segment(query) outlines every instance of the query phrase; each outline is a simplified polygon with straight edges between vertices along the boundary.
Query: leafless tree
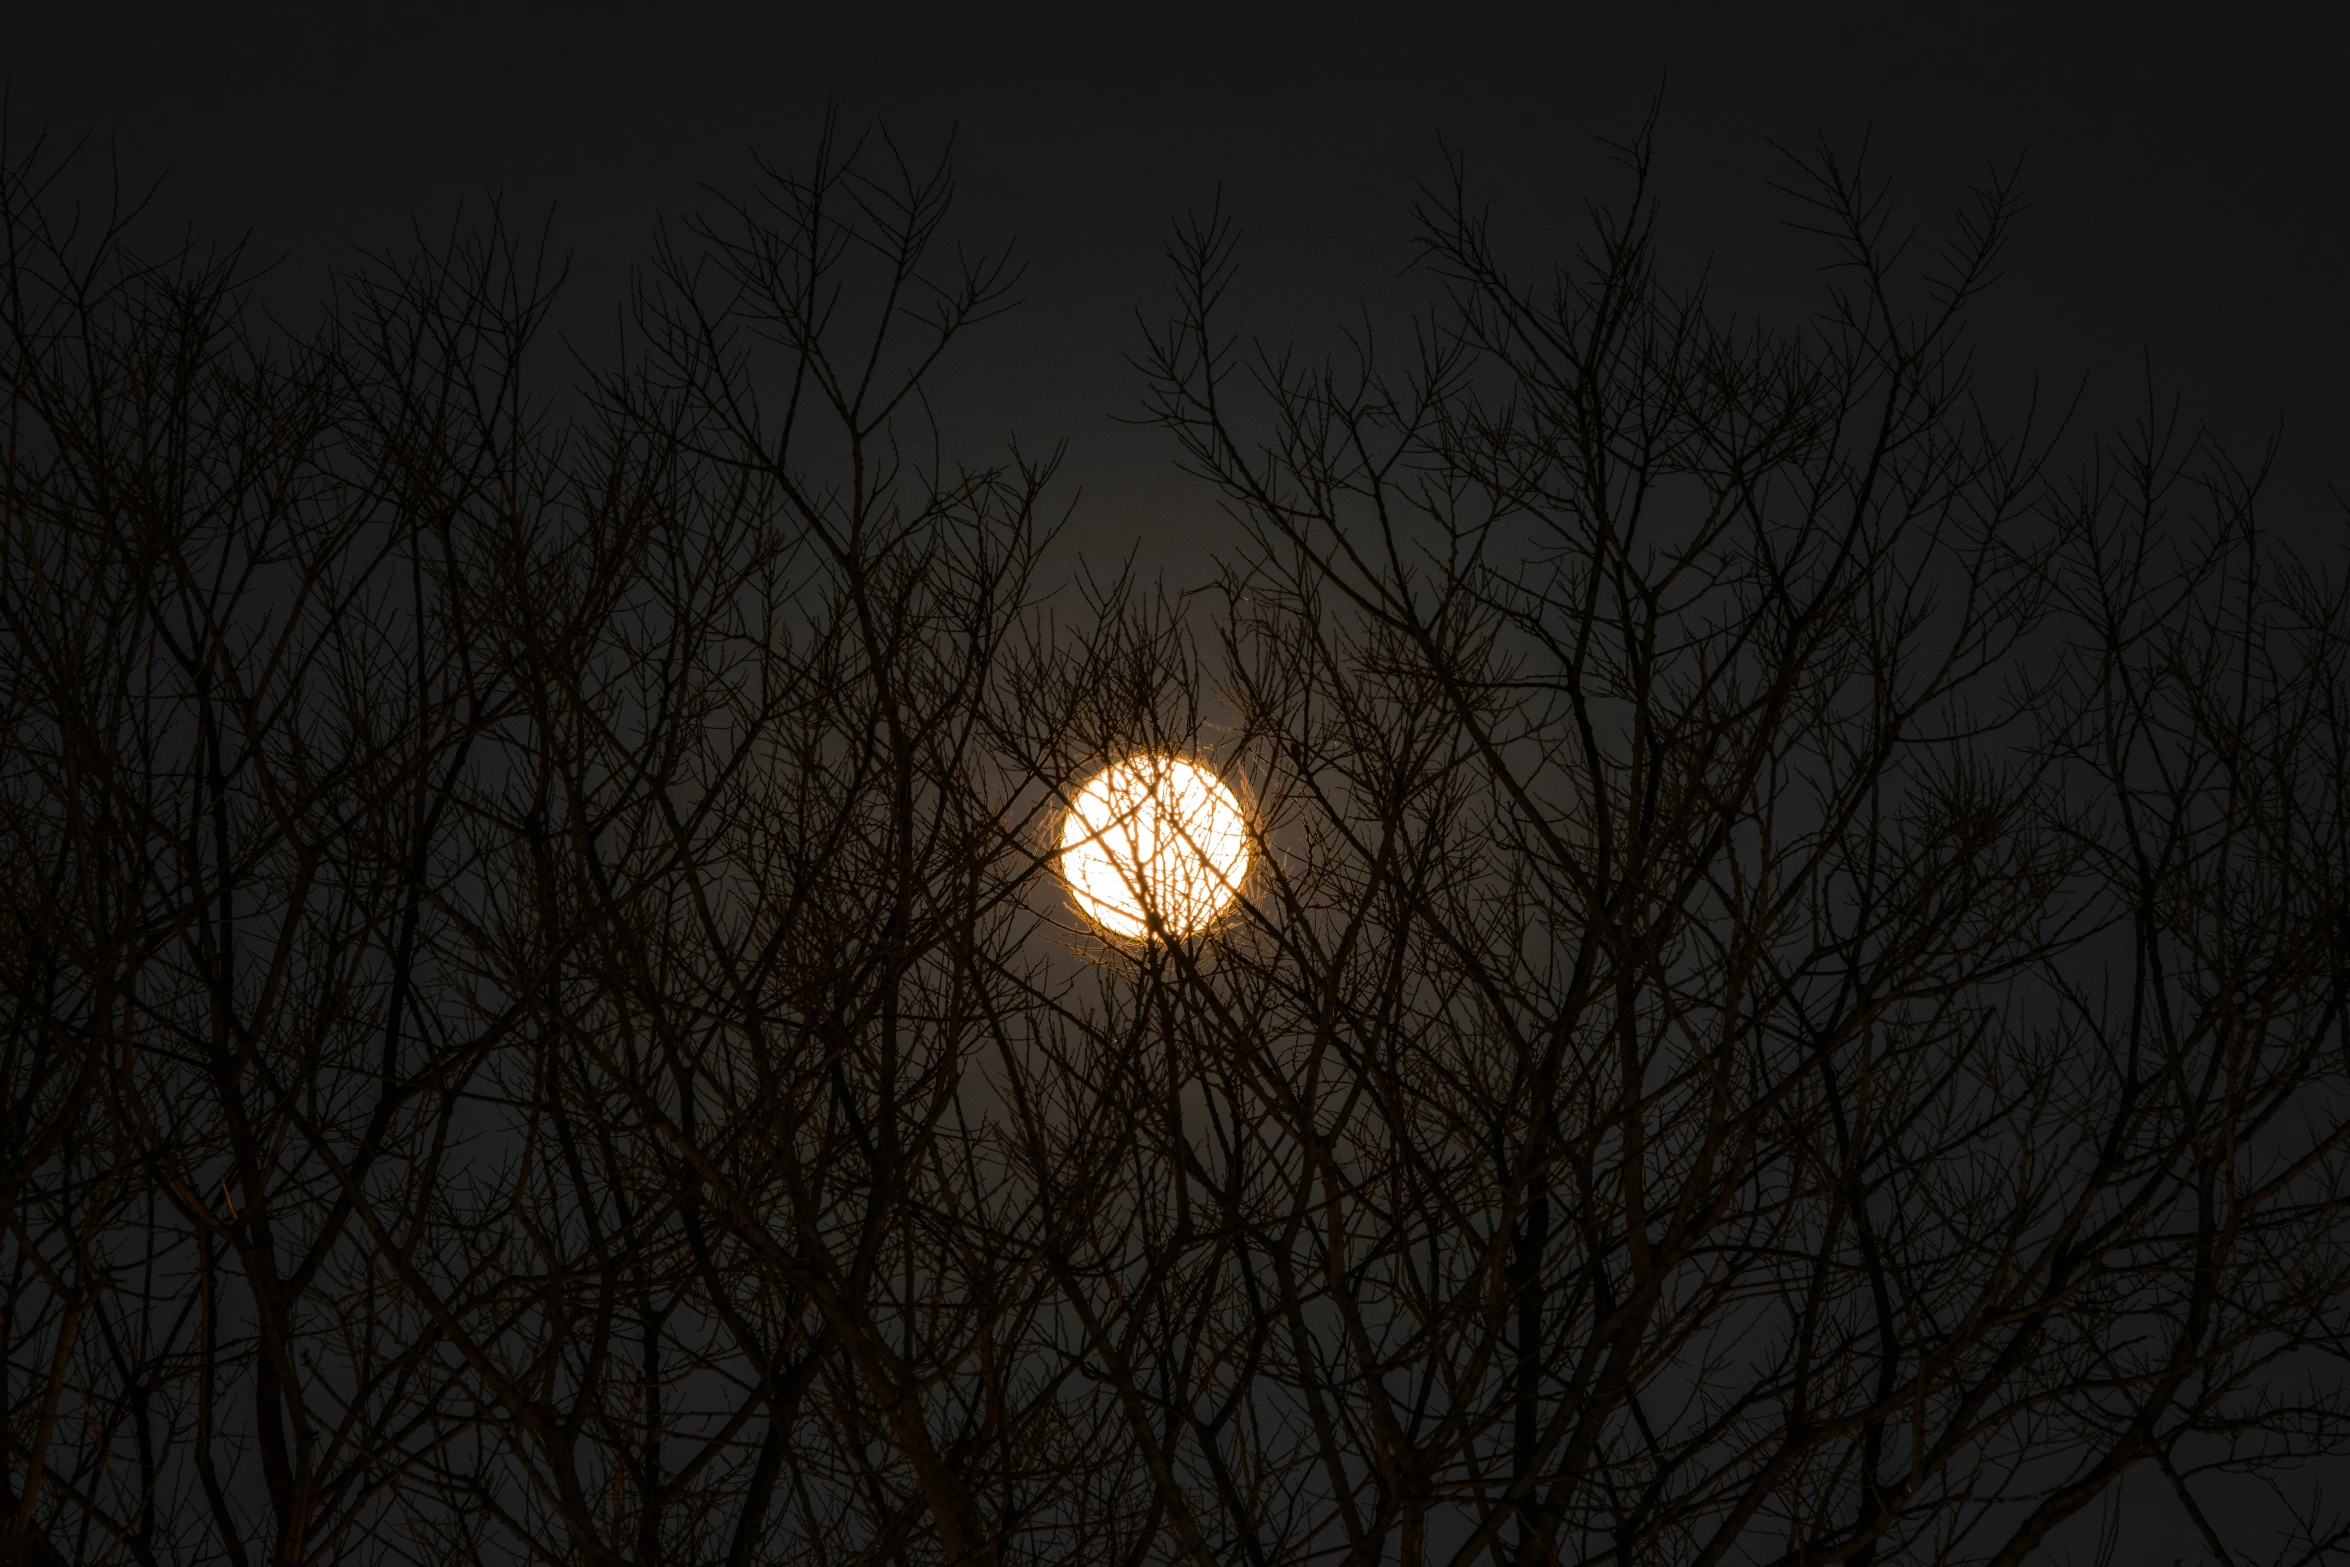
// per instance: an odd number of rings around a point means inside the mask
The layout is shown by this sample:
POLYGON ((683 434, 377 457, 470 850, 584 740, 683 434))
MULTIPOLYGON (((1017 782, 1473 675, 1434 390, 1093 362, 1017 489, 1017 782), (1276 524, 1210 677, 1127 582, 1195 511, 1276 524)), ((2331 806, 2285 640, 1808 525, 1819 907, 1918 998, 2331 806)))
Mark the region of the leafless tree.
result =
POLYGON ((974 459, 933 417, 935 368, 1016 286, 1003 257, 946 252, 950 181, 878 137, 827 139, 806 172, 765 166, 747 198, 661 239, 618 360, 537 394, 552 272, 499 221, 348 275, 315 335, 267 331, 235 252, 138 252, 135 210, 78 219, 45 148, 0 154, 4 931, 6 1550, 42 1562, 2021 1562, 2157 1486, 2219 1559, 2331 1560, 2346 1540, 2307 1477, 2343 1448, 2344 987, 2350 973, 2343 586, 2263 543, 2257 479, 2160 409, 2075 468, 2053 430, 2004 431, 1973 399, 1964 332, 2016 212, 1995 183, 1916 277, 1875 184, 1822 153, 1791 192, 1836 263, 1828 305, 1799 329, 1733 323, 1660 276, 1640 142, 1627 205, 1539 286, 1514 282, 1457 180, 1419 214, 1432 299, 1397 362, 1365 332, 1350 364, 1237 354, 1222 326, 1236 243, 1220 218, 1177 231, 1178 309, 1143 355, 1152 411, 1249 538, 1205 599, 1051 587, 1052 458, 974 459), (1092 768, 1137 748, 1211 760, 1249 802, 1256 866, 1235 908, 1205 934, 1125 943, 1084 926, 1053 874, 1062 811, 1092 768))
MULTIPOLYGON (((2252 483, 2200 443, 2148 426, 2073 489, 2053 481, 2045 439, 1994 431, 1972 402, 1962 330, 2016 211, 2005 184, 1983 189, 1934 269, 1905 280, 1881 191, 1823 151, 1794 192, 1833 251, 1837 286, 1821 319, 1791 335, 1733 326, 1658 280, 1638 145, 1632 203, 1577 261, 1531 289, 1514 284, 1458 188, 1421 213, 1426 260, 1447 291, 1401 370, 1237 363, 1214 323, 1231 241, 1213 222, 1180 237, 1183 310, 1151 347, 1159 414, 1258 541, 1227 585, 1234 760, 1259 788, 1275 854, 1249 918, 1183 969, 1180 1039, 1215 1122, 1159 1151, 1216 1213, 1174 1289, 1223 1316, 1220 1356, 1135 1322, 1194 1478, 1223 1554, 1541 1560, 2021 1561, 2138 1467, 2164 1475, 2220 1560, 2232 1559, 2193 1483, 2224 1469, 2280 1480, 2293 1459, 2340 1451, 2344 739, 2342 590, 2260 555, 2252 483)), ((2339 1527, 2294 1515, 2279 1547, 2329 1552, 2339 1527)))

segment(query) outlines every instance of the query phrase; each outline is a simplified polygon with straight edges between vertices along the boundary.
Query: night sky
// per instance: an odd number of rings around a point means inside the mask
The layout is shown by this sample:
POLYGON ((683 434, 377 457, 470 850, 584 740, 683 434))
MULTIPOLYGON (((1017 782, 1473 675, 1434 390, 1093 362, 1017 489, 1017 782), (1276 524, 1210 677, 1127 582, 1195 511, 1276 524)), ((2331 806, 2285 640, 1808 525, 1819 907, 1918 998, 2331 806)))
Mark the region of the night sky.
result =
POLYGON ((132 179, 166 175, 162 212, 285 258, 269 284, 281 301, 317 297, 327 268, 500 192, 512 216, 551 223, 573 273, 557 326, 592 358, 655 222, 746 184, 752 151, 804 162, 829 102, 852 128, 880 119, 919 156, 954 138, 963 237, 1015 241, 1028 266, 1022 309, 965 353, 947 407, 964 443, 1068 441, 1081 545, 1194 576, 1219 535, 1210 498, 1173 473, 1164 437, 1116 421, 1140 410, 1134 311, 1159 315, 1170 295, 1160 247, 1171 219, 1222 194, 1245 231, 1240 326, 1317 346, 1367 298, 1378 311, 1408 302, 1410 196, 1457 149, 1514 254, 1547 261, 1574 241, 1585 201, 1621 192, 1597 138, 1628 134, 1661 87, 1660 170, 1669 253, 1691 272, 1706 263, 1726 304, 1771 313, 1817 299, 1819 252, 1785 229, 1777 143, 1871 146, 1920 222, 1937 223, 1987 169, 2023 157, 2032 209, 1983 320, 1985 386, 2009 399, 2033 376, 2101 421, 2143 405, 2144 367, 2247 454, 2282 427, 2269 526, 2323 552, 2340 552, 2350 319, 2343 292, 2350 135, 2343 8, 1867 7, 1233 7, 1024 9, 892 6, 255 7, 13 4, 0 13, 12 132, 111 136, 132 179))
POLYGON ((2279 436, 2265 527, 2330 570, 2350 556, 2350 6, 1821 5, 992 7, 889 5, 217 5, 0 2, 0 71, 12 148, 36 131, 114 151, 129 183, 162 179, 158 223, 249 240, 253 256, 277 259, 262 292, 292 321, 360 251, 393 252, 495 197, 520 225, 546 224, 572 275, 553 326, 588 361, 609 351, 630 268, 648 259, 655 226, 748 185, 754 154, 804 164, 829 111, 851 132, 881 122, 918 159, 953 145, 961 239, 1014 244, 1027 266, 1020 309, 973 340, 949 371, 942 405, 962 456, 1067 441, 1073 547, 1105 563, 1131 555, 1178 587, 1201 579, 1232 534, 1206 487, 1177 473, 1170 439, 1130 420, 1144 409, 1136 311, 1156 321, 1173 300, 1163 244, 1172 221, 1219 198, 1244 231, 1236 328, 1321 349, 1361 307, 1389 322, 1428 286, 1408 270, 1413 193, 1459 154, 1509 253, 1534 269, 1568 253, 1585 228, 1585 205, 1624 191, 1602 139, 1630 136, 1661 92, 1657 140, 1667 259, 1687 279, 1708 268, 1722 307, 1784 320, 1820 299, 1822 247, 1789 229, 1783 146, 1869 152, 1929 238, 1976 181, 2021 159, 2030 209, 1979 322, 1984 391, 1995 416, 2012 416, 2037 378, 2044 404, 2079 400, 2084 432, 2112 426, 2144 406, 2147 373, 2248 461, 2279 436))

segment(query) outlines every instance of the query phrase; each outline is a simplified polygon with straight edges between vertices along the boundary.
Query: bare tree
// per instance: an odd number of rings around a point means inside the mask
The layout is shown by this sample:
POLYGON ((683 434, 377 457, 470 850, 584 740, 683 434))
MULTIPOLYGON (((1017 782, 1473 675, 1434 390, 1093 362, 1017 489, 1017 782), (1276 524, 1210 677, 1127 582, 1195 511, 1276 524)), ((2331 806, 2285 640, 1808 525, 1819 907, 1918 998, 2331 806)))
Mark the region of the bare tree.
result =
POLYGON ((1002 256, 946 253, 947 173, 829 134, 806 173, 766 166, 745 200, 662 238, 619 359, 534 398, 552 273, 499 223, 350 274, 314 337, 270 335, 234 253, 139 255, 133 211, 77 226, 43 148, 0 156, 0 383, 10 406, 0 522, 6 1287, 6 1548, 22 1561, 1149 1562, 2021 1562, 2157 1485, 2222 1561, 2341 1555, 2305 1465, 2343 1451, 2344 986, 2350 973, 2343 587, 2262 542, 2257 479, 2160 411, 2072 471, 2054 430, 2002 431, 1973 399, 1964 334, 2016 212, 2007 185, 1981 191, 1936 266, 1912 278, 1876 186, 1823 153, 1792 192, 1836 263, 1827 307, 1800 329, 1736 324, 1660 276, 1640 142, 1627 206, 1540 286, 1514 282, 1457 180, 1420 212, 1432 300, 1397 364, 1365 334, 1349 365, 1236 354, 1221 326, 1235 239, 1219 218, 1177 231, 1178 309, 1144 356, 1153 412, 1250 538, 1206 600, 1051 587, 1051 458, 975 459, 938 427, 928 388, 1017 282, 1002 256), (1062 813, 1092 769, 1136 749, 1210 760, 1249 803, 1257 868, 1208 932, 1127 942, 1084 926, 1053 875, 1062 813))
POLYGON ((346 1554, 396 1512, 403 1473, 444 1438, 437 1421, 456 1393, 435 1326, 402 1300, 357 1218, 368 1194, 424 1185, 450 1109, 432 1095, 447 1056, 480 1043, 450 1034, 426 933, 452 869, 443 852, 453 792, 491 701, 439 581, 448 526, 431 487, 495 487, 509 456, 500 389, 493 299, 477 290, 455 317, 415 314, 412 343, 271 342, 253 329, 236 252, 141 258, 127 244, 134 211, 54 216, 44 198, 66 169, 35 145, 5 175, 5 381, 10 410, 4 555, 8 744, 10 1376, 11 1429, 10 1538, 35 1557, 305 1561, 346 1554), (368 356, 387 347, 407 356, 408 429, 374 428, 368 356))
MULTIPOLYGON (((1575 265, 1521 289, 1458 188, 1422 213, 1426 260, 1448 290, 1401 371, 1237 364, 1213 323, 1229 275, 1230 231, 1211 222, 1179 236, 1183 309, 1151 348, 1159 414, 1258 541, 1226 586, 1234 756, 1263 796, 1274 865, 1247 920, 1182 969, 1182 1038, 1211 1120, 1160 1150, 1218 1215, 1179 1290, 1226 1313, 1219 1356, 1143 1327, 1198 1497, 1219 1496, 1218 1554, 1533 1560, 2022 1560, 2139 1466, 2166 1475, 2220 1560, 2232 1559, 2190 1477, 2340 1451, 2343 605, 2340 591, 2259 556, 2252 485, 2201 445, 2139 433, 2076 490, 2052 481, 2045 438, 1992 430, 1971 401, 1962 329, 2016 210, 2007 185, 1983 189, 1935 269, 1905 285, 1880 190, 1823 152, 1797 189, 1839 268, 1827 313, 1793 336, 1731 326, 1656 278, 1644 143, 1626 151, 1636 194, 1575 265)), ((2291 1531, 2316 1555, 2342 1538, 2301 1517, 2291 1531)))

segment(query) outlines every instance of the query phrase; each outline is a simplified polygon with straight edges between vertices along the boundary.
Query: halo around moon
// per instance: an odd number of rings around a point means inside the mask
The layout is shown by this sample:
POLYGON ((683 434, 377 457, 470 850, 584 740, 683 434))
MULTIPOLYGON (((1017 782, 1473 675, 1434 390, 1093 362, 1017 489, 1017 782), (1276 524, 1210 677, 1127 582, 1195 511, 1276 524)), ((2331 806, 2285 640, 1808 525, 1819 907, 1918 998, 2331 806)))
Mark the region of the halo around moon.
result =
POLYGON ((1183 938, 1205 928, 1236 896, 1248 868, 1246 821, 1231 790, 1211 772, 1171 756, 1142 754, 1111 764, 1079 790, 1065 821, 1060 862, 1062 874, 1080 911, 1110 934, 1134 940, 1149 936, 1153 914, 1166 935, 1183 938))

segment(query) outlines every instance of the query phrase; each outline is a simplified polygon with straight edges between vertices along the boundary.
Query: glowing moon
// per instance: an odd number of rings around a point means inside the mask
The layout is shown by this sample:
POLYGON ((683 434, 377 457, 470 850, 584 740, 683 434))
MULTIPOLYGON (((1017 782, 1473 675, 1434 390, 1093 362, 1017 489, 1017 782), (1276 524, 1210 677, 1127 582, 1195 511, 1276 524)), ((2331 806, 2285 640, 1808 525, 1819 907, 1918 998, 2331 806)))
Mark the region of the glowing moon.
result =
POLYGON ((1147 936, 1154 913, 1167 935, 1181 937, 1201 931, 1235 898, 1248 866, 1245 819, 1233 794, 1213 773, 1173 757, 1145 754, 1116 762, 1080 789, 1064 824, 1060 869, 1080 910, 1111 934, 1133 939, 1147 936))

